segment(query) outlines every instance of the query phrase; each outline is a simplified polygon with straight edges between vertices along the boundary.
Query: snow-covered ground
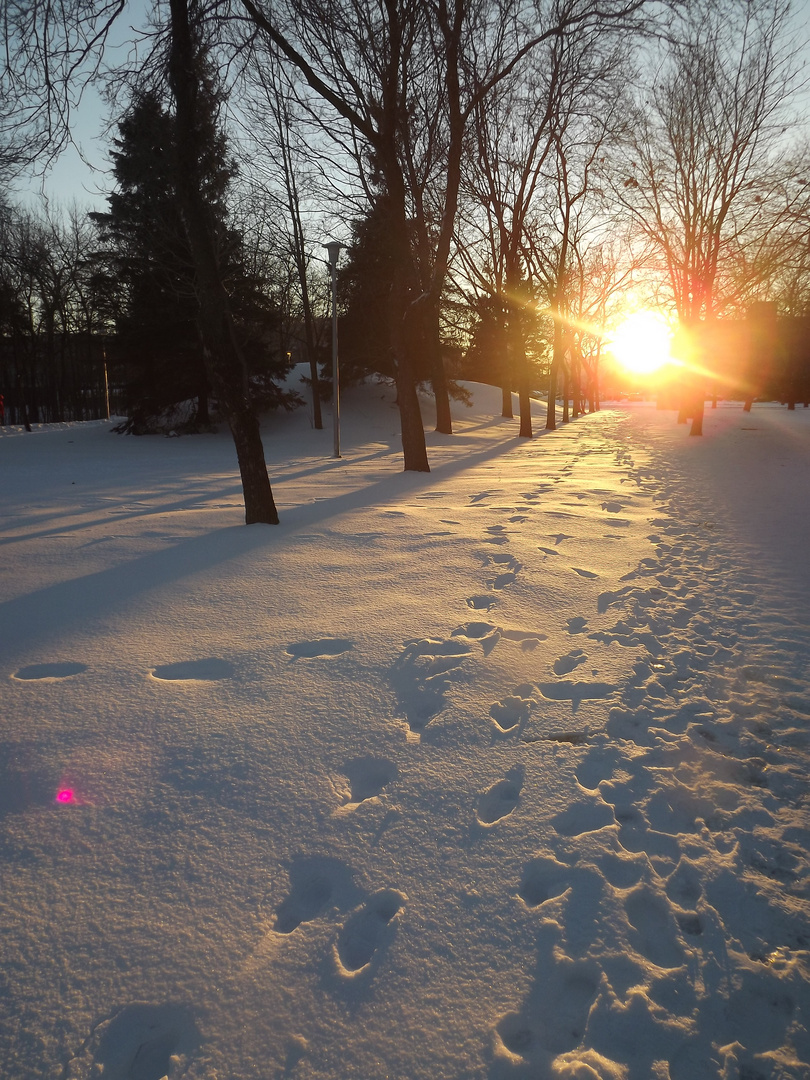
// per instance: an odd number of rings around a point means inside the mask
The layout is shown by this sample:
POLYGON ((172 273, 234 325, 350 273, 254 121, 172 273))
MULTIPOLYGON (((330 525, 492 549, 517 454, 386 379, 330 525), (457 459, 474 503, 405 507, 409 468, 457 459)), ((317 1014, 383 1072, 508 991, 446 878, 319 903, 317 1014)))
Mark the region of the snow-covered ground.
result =
POLYGON ((810 1077, 810 923, 808 838, 810 410, 730 406, 708 411, 702 440, 649 404, 609 407, 550 433, 519 441, 516 422, 501 420, 499 392, 475 386, 475 408, 456 407, 457 435, 429 435, 432 474, 403 474, 391 390, 376 384, 344 394, 342 460, 331 459, 332 430, 312 431, 306 411, 267 419, 265 444, 282 525, 245 527, 232 445, 227 434, 174 439, 114 437, 105 423, 0 431, 0 692, 0 1075, 6 1080, 276 1080, 787 1080, 810 1077))

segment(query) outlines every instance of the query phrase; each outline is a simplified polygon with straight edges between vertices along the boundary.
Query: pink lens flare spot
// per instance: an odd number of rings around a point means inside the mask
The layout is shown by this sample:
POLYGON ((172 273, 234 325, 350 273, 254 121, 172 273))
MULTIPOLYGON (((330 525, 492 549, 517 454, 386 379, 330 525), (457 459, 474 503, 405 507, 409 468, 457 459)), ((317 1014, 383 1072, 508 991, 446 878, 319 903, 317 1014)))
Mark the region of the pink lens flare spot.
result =
POLYGON ((56 801, 65 804, 76 802, 76 797, 75 792, 71 789, 61 789, 56 796, 56 801))

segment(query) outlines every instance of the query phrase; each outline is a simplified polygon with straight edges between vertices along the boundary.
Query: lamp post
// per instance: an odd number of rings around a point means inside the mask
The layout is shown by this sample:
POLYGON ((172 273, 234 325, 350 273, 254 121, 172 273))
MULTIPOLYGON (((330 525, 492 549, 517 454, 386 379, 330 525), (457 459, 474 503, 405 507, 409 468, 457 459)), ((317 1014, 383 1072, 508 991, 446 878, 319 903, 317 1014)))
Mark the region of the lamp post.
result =
POLYGON ((328 265, 331 277, 332 339, 333 398, 334 440, 334 458, 340 458, 340 400, 337 315, 337 263, 340 252, 345 245, 335 241, 323 245, 328 251, 328 265))

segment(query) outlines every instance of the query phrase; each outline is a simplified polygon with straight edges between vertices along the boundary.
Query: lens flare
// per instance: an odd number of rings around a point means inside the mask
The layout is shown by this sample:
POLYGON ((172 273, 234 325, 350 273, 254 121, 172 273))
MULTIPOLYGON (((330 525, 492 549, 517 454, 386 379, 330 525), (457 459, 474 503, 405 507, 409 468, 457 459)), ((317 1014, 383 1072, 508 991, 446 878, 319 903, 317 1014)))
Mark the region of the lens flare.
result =
POLYGON ((74 803, 76 800, 76 794, 74 790, 65 788, 67 789, 61 789, 57 792, 56 799, 57 802, 64 804, 74 803))
POLYGON ((628 316, 609 337, 607 345, 616 362, 630 374, 637 376, 645 376, 657 371, 671 360, 672 331, 663 316, 651 311, 638 311, 628 316))

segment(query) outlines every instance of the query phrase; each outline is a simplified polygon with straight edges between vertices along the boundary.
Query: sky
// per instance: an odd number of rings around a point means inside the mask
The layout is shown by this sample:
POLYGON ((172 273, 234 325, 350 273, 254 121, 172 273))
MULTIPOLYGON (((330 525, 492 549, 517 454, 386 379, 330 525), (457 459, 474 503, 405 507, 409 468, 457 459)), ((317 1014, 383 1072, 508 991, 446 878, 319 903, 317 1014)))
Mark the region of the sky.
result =
MULTIPOLYGON (((105 197, 112 189, 112 178, 109 169, 109 141, 105 134, 110 120, 109 107, 96 86, 88 86, 84 91, 71 126, 74 145, 68 145, 44 178, 37 176, 21 180, 15 187, 15 197, 22 202, 36 203, 43 193, 53 202, 64 205, 76 204, 95 210, 106 209, 105 197)), ((117 58, 127 59, 134 28, 139 29, 145 25, 151 6, 150 0, 128 0, 124 11, 111 29, 106 61, 113 67, 117 58)))
POLYGON ((454 436, 434 433, 430 401, 423 401, 432 473, 403 473, 393 387, 377 380, 343 393, 341 459, 332 457, 332 424, 314 431, 308 409, 264 418, 262 433, 281 524, 245 526, 233 445, 226 433, 179 438, 114 436, 105 422, 0 429, 0 692, 0 932, 3 943, 0 1051, 4 1080, 256 1080, 805 1080, 810 1073, 809 851, 810 569, 808 565, 810 410, 726 402, 707 412, 702 439, 650 403, 614 403, 548 433, 539 402, 531 441, 500 415, 500 390, 468 383, 473 407, 454 405, 454 436))
MULTIPOLYGON (((50 170, 44 182, 36 178, 21 182, 17 189, 17 197, 25 202, 35 202, 43 190, 50 200, 65 204, 73 202, 98 210, 106 207, 105 196, 112 188, 112 179, 109 171, 108 142, 104 133, 109 120, 108 108, 95 88, 89 86, 77 111, 73 130, 75 146, 69 146, 50 170)), ((124 16, 113 30, 110 41, 114 48, 118 48, 131 37, 130 27, 144 25, 150 5, 147 0, 129 0, 124 16)), ((802 36, 806 38, 810 19, 810 3, 806 0, 799 0, 795 7, 802 36)), ((808 97, 808 90, 799 95, 802 102, 808 97)))

